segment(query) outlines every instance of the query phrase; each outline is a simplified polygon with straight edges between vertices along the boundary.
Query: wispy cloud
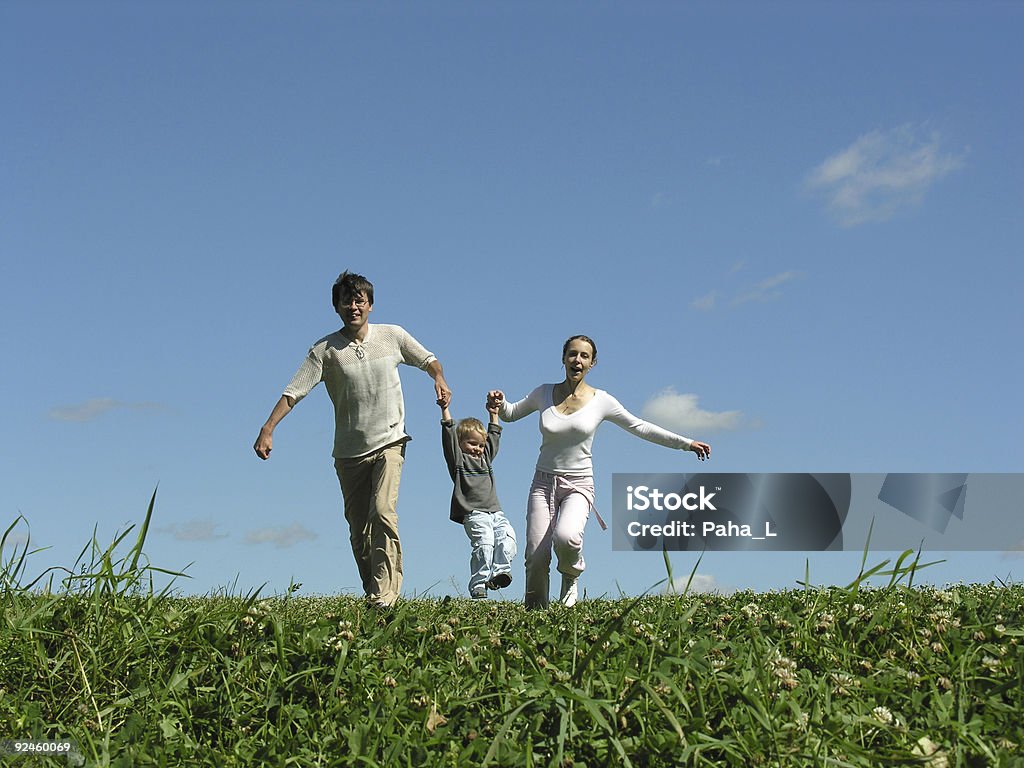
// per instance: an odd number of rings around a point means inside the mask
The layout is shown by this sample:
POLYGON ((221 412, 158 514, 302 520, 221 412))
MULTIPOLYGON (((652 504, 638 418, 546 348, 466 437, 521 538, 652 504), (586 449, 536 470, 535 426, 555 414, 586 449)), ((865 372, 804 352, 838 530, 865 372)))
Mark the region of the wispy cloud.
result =
POLYGON ((673 201, 671 196, 662 192, 658 192, 653 195, 650 202, 651 208, 658 209, 671 205, 673 201))
POLYGON ((109 398, 97 398, 80 403, 54 407, 49 412, 49 418, 59 421, 86 423, 115 410, 158 410, 166 407, 157 403, 142 402, 138 403, 127 402, 109 398))
POLYGON ((1024 559, 1024 540, 1020 540, 1014 549, 1002 551, 1002 555, 1003 559, 1024 559))
POLYGON ((230 534, 217 532, 218 524, 208 520, 194 519, 178 524, 157 528, 155 532, 169 535, 179 541, 186 542, 195 542, 212 541, 227 538, 230 534))
POLYGON ((691 303, 691 308, 701 311, 709 311, 715 308, 720 293, 716 290, 709 293, 704 296, 694 299, 691 303))
POLYGON ((666 593, 682 594, 686 589, 689 581, 689 593, 716 593, 727 595, 735 592, 735 588, 720 584, 714 576, 705 574, 694 573, 691 580, 689 575, 674 578, 671 584, 666 587, 666 593))
POLYGON ((742 423, 742 414, 738 411, 714 412, 703 410, 698 407, 698 396, 694 394, 678 394, 673 387, 668 387, 645 403, 641 412, 644 418, 667 429, 685 434, 690 433, 706 434, 713 431, 738 429, 742 423))
POLYGON ((3 542, 3 546, 4 550, 19 550, 25 548, 30 540, 28 533, 24 533, 17 531, 12 531, 3 542))
MULTIPOLYGON (((749 302, 766 302, 778 300, 783 296, 782 286, 804 276, 803 272, 791 270, 776 274, 742 290, 734 295, 727 303, 730 308, 749 302)), ((690 304, 691 309, 706 312, 711 311, 722 305, 723 295, 722 291, 715 289, 704 295, 693 299, 690 304)), ((745 262, 739 261, 730 270, 730 274, 735 274, 745 269, 745 262)))
POLYGON ((271 527, 253 530, 246 535, 245 542, 251 545, 272 544, 278 548, 289 548, 300 542, 316 540, 317 536, 296 521, 292 525, 285 527, 271 527))
POLYGON ((810 173, 806 182, 808 189, 822 192, 828 199, 829 206, 843 226, 854 226, 868 222, 889 219, 901 209, 920 203, 928 189, 945 176, 964 166, 963 157, 942 152, 940 136, 935 132, 923 137, 911 126, 905 125, 887 132, 873 131, 860 137, 849 146, 828 158, 810 173))
POLYGON ((765 279, 732 300, 731 305, 735 306, 741 304, 753 301, 765 302, 779 299, 782 295, 781 286, 802 276, 799 271, 787 271, 765 279))

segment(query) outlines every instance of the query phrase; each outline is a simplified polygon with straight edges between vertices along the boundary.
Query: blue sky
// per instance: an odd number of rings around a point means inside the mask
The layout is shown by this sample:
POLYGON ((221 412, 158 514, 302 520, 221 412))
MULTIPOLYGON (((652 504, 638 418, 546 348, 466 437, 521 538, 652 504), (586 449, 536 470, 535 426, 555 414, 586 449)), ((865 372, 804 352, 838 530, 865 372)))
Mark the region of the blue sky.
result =
MULTIPOLYGON (((454 393, 453 414, 482 416, 485 391, 499 387, 516 400, 539 383, 559 380, 561 341, 579 332, 597 339, 600 359, 589 380, 649 419, 713 445, 712 469, 721 472, 1020 472, 1020 441, 1023 134, 1019 82, 1024 9, 1019 3, 237 3, 11 2, 0 5, 0 244, 5 274, 0 329, 5 362, 0 519, 25 518, 10 538, 48 549, 31 557, 29 572, 71 563, 95 532, 104 544, 142 517, 153 489, 160 485, 147 552, 153 565, 190 573, 180 589, 281 592, 294 580, 309 594, 358 591, 332 460, 330 406, 320 387, 278 427, 272 460, 260 463, 251 447, 260 426, 313 341, 341 325, 329 306, 330 284, 344 268, 367 274, 377 288, 372 321, 402 324, 441 359, 454 393)), ((446 518, 449 494, 430 379, 403 368, 410 445, 399 505, 408 594, 464 594, 469 562, 466 536, 446 518)), ((703 587, 771 589, 794 586, 809 559, 812 582, 845 583, 855 575, 860 555, 708 553, 698 567, 703 587)), ((611 536, 590 523, 586 542, 588 595, 637 594, 666 576, 661 556, 611 551, 611 536)), ((594 446, 599 505, 609 501, 612 473, 695 471, 696 457, 659 448, 605 424, 594 446)), ((506 427, 496 467, 499 496, 522 538, 526 495, 539 442, 534 419, 506 427)), ((953 554, 929 576, 936 582, 1020 578, 1023 561, 1001 553, 953 554)), ((694 558, 679 552, 673 569, 688 574, 694 558)), ((522 597, 521 577, 507 595, 522 597)))

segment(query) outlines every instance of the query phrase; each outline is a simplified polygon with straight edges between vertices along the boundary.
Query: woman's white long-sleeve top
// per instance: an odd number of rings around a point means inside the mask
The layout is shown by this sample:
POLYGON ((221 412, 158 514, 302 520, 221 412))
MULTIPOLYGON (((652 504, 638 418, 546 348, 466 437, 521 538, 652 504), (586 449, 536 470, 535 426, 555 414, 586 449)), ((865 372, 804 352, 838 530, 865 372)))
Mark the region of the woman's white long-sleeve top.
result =
POLYGON ((526 398, 514 403, 502 402, 498 415, 503 421, 510 422, 518 420, 536 411, 540 411, 540 429, 542 441, 536 469, 554 474, 572 476, 589 476, 593 475, 592 450, 593 439, 600 424, 607 420, 643 439, 674 449, 689 450, 692 440, 664 429, 631 414, 613 396, 602 390, 596 390, 594 397, 581 408, 570 415, 559 413, 553 403, 554 383, 537 386, 526 398))

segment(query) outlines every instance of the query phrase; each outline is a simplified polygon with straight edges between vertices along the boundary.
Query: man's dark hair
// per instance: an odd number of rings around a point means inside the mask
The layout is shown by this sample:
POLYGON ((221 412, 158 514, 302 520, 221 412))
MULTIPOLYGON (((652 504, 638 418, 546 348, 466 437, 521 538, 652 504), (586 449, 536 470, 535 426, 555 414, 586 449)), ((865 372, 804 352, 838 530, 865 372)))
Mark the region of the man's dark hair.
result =
POLYGON ((349 271, 345 271, 339 275, 332 288, 332 307, 336 309, 340 299, 350 299, 361 292, 365 293, 367 300, 371 306, 374 301, 374 292, 373 285, 363 276, 349 271))

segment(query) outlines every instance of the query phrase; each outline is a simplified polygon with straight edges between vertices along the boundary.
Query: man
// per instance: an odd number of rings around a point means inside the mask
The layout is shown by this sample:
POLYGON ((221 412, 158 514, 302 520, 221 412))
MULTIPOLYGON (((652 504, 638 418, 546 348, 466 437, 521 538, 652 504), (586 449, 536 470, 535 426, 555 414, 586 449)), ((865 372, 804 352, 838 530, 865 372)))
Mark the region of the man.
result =
POLYGON ((346 271, 339 276, 332 289, 332 303, 345 326, 315 343, 261 429, 253 449, 262 460, 270 457, 274 428, 313 387, 323 380, 335 409, 335 437, 333 455, 344 501, 345 515, 350 531, 351 545, 367 600, 377 607, 390 607, 398 597, 402 581, 402 560, 396 508, 406 442, 411 438, 405 433, 403 396, 397 368, 402 363, 424 369, 434 380, 437 405, 447 406, 452 398, 439 361, 399 325, 369 324, 368 317, 373 308, 373 286, 365 277, 346 271))

